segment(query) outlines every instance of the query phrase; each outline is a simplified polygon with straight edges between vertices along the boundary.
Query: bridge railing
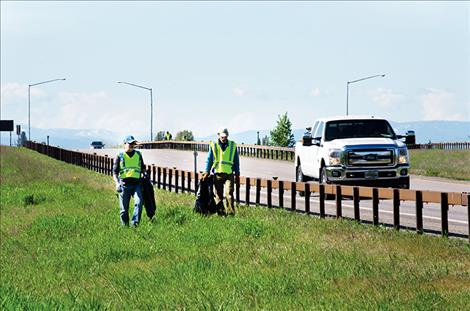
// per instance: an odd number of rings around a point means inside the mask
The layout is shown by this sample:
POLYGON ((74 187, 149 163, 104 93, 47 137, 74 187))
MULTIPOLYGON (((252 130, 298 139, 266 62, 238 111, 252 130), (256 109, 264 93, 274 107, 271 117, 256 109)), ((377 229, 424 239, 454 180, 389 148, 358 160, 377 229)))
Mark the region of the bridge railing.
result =
MULTIPOLYGON (((239 145, 237 143, 237 149, 240 156, 254 157, 259 158, 281 160, 293 161, 295 157, 295 151, 294 147, 280 147, 264 146, 243 144, 239 145)), ((209 142, 196 142, 174 141, 160 141, 158 142, 139 142, 138 147, 142 149, 171 149, 189 151, 198 151, 209 152, 209 142)), ((442 150, 470 150, 470 142, 456 142, 454 143, 444 143, 422 144, 407 145, 409 149, 442 150)))
MULTIPOLYGON (((453 235, 467 237, 470 243, 470 193, 407 190, 400 189, 361 187, 325 184, 316 184, 246 177, 241 176, 235 179, 235 199, 237 203, 242 202, 249 206, 253 204, 265 206, 269 208, 277 207, 317 215, 322 218, 328 217, 347 218, 365 222, 369 222, 376 226, 381 225, 392 226, 396 229, 405 228, 414 230, 419 234, 426 232, 439 233, 444 236, 453 235), (467 214, 467 235, 449 230, 449 206, 464 206, 467 214), (425 203, 435 203, 440 205, 440 231, 427 228, 423 225, 423 209, 425 203), (400 221, 400 208, 403 201, 415 202, 414 226, 403 226, 400 221), (393 221, 389 223, 382 222, 378 215, 384 212, 379 210, 380 200, 392 200, 393 204, 392 217, 393 221), (372 202, 372 219, 366 219, 361 216, 360 204, 361 200, 367 200, 372 202), (327 194, 335 196, 334 204, 335 208, 333 213, 325 211, 326 198, 327 194), (352 198, 353 208, 353 217, 344 216, 344 201, 352 198), (311 200, 312 194, 318 196, 318 210, 314 211, 311 206, 311 200), (276 203, 273 202, 273 197, 277 197, 276 203), (299 193, 305 194, 302 198, 299 193)), ((112 175, 113 159, 108 157, 68 150, 28 141, 26 147, 61 161, 80 166, 103 174, 112 175)), ((175 168, 162 167, 151 164, 145 166, 157 188, 177 192, 196 192, 202 174, 175 168)))

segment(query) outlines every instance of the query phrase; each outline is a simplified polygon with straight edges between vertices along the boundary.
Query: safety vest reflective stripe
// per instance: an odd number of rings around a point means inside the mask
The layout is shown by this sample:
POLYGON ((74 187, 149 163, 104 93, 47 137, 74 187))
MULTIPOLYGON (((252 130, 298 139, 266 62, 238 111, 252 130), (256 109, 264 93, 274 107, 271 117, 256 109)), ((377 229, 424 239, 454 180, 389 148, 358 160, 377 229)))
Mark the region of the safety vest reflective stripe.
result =
POLYGON ((215 170, 216 173, 225 173, 229 174, 233 173, 234 155, 235 155, 236 145, 233 141, 228 141, 228 145, 224 152, 218 143, 211 142, 210 145, 214 155, 214 161, 212 166, 215 170))
POLYGON ((119 174, 120 179, 129 178, 135 178, 139 179, 141 174, 141 156, 139 152, 135 151, 134 155, 130 158, 128 154, 124 152, 119 155, 120 157, 120 176, 119 174))

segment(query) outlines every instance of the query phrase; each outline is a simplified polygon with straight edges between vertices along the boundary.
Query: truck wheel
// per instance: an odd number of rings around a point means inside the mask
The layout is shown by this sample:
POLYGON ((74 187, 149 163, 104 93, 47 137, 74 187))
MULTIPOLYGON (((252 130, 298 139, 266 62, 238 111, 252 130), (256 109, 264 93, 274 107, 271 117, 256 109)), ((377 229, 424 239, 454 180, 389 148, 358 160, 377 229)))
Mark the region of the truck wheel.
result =
MULTIPOLYGON (((301 168, 301 164, 299 164, 296 169, 296 181, 299 182, 305 182, 306 180, 305 176, 304 176, 301 168)), ((305 194, 305 192, 303 191, 298 191, 299 194, 302 198, 305 194)))
MULTIPOLYGON (((328 182, 328 178, 326 173, 326 169, 323 165, 320 170, 319 179, 319 183, 322 184, 327 184, 328 182)), ((325 199, 327 200, 331 200, 335 199, 335 195, 333 194, 325 194, 325 199)))

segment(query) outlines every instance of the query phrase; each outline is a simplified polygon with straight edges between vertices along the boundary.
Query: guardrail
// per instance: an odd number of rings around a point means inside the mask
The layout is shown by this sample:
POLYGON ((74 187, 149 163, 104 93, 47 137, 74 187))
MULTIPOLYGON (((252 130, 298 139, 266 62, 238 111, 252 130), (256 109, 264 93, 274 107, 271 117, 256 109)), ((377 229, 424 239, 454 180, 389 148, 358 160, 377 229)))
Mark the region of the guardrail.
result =
MULTIPOLYGON (((295 151, 294 147, 274 147, 270 146, 248 145, 244 144, 238 145, 237 143, 237 149, 240 156, 244 156, 260 158, 293 161, 295 157, 295 151)), ((142 149, 172 149, 188 151, 200 151, 209 152, 209 142, 195 142, 173 141, 163 141, 161 142, 141 142, 138 146, 142 149)), ((444 143, 422 144, 407 145, 409 149, 444 150, 470 150, 470 142, 457 142, 455 143, 444 143)))
MULTIPOLYGON (((397 230, 401 228, 413 229, 419 234, 426 232, 439 233, 444 236, 452 235, 463 236, 449 231, 448 213, 450 205, 466 206, 467 218, 467 232, 470 232, 470 193, 425 191, 383 188, 359 187, 284 181, 245 177, 238 177, 235 182, 235 199, 237 203, 243 202, 248 206, 252 204, 267 206, 269 208, 277 207, 317 215, 322 218, 329 216, 340 218, 349 218, 357 221, 370 222, 374 225, 391 225, 397 230), (423 225, 423 207, 425 203, 436 203, 440 205, 440 231, 426 229, 423 225), (400 209, 402 200, 415 202, 415 225, 412 227, 400 225, 400 209), (393 200, 392 220, 391 224, 380 222, 379 215, 380 200, 393 200), (372 199, 372 221, 361 218, 360 203, 364 199, 372 199), (343 217, 343 201, 351 196, 353 204, 353 217, 343 217), (327 213, 325 207, 327 193, 335 196, 335 208, 333 213, 327 213), (318 195, 318 212, 311 210, 311 194, 318 195), (278 197, 276 206, 273 202, 274 195, 278 197), (262 190, 265 198, 262 203, 261 196, 262 190), (304 192, 304 197, 299 197, 299 192, 304 192), (299 209, 302 204, 304 209, 299 209), (241 191, 245 192, 243 197, 241 191)), ((108 157, 68 150, 28 141, 26 147, 67 163, 78 165, 103 174, 112 175, 113 159, 108 157)), ((146 170, 150 173, 151 179, 157 188, 177 192, 195 192, 202 174, 198 173, 153 165, 146 165, 146 170)), ((464 236, 470 241, 470 233, 464 236)))

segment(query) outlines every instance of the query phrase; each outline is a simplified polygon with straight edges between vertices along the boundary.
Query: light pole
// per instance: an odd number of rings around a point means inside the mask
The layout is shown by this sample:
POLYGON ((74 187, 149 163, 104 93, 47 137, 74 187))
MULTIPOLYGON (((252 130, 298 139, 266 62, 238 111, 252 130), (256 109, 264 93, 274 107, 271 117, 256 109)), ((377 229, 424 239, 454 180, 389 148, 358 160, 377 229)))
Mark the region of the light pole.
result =
POLYGON ((121 82, 117 82, 117 83, 130 85, 150 91, 150 132, 150 141, 154 140, 153 139, 153 99, 152 88, 150 88, 143 86, 131 83, 120 81, 121 82))
POLYGON ((374 78, 377 77, 385 77, 385 74, 381 74, 377 75, 369 76, 367 77, 351 81, 347 81, 347 89, 346 106, 346 116, 348 116, 348 107, 349 89, 349 84, 350 84, 361 81, 374 78))
POLYGON ((52 82, 57 81, 63 81, 67 79, 63 78, 59 78, 61 79, 56 79, 50 80, 28 85, 28 140, 31 140, 30 131, 30 103, 31 99, 30 92, 31 87, 35 86, 52 82))

